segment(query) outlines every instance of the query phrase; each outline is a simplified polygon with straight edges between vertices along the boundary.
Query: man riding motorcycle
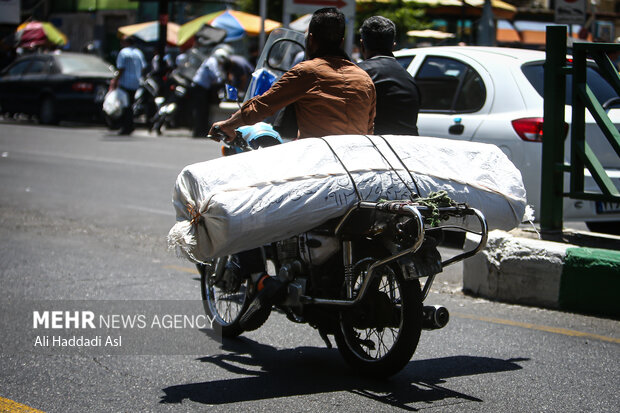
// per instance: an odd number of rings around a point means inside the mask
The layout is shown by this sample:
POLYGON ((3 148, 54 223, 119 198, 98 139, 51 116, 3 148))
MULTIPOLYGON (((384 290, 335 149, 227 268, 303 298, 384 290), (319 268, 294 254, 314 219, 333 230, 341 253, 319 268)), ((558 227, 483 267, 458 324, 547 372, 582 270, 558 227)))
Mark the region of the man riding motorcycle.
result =
MULTIPOLYGON (((365 72, 348 59, 343 49, 345 29, 345 18, 343 12, 332 7, 316 10, 311 19, 306 39, 306 53, 309 59, 298 64, 286 73, 265 93, 249 100, 227 120, 214 123, 209 134, 214 135, 220 132, 226 135, 230 140, 234 139, 236 128, 263 120, 288 105, 294 105, 298 126, 298 138, 315 137, 344 134, 373 134, 376 98, 375 88, 371 79, 365 72)), ((282 295, 285 285, 277 279, 265 274, 258 282, 258 294, 240 321, 241 325, 248 324, 265 308, 269 307, 282 295)), ((237 271, 248 274, 264 271, 260 250, 251 250, 237 254, 238 266, 237 271)))

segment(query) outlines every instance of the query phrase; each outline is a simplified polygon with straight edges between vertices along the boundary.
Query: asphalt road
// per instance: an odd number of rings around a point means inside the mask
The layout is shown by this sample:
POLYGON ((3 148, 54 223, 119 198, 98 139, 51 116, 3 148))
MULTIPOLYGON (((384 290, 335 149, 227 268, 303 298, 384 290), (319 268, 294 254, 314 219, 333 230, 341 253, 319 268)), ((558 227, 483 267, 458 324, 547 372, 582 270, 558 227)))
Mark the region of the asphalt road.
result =
MULTIPOLYGON (((21 344, 23 333, 33 329, 28 323, 0 335, 0 411, 23 405, 46 412, 177 411, 216 411, 349 412, 353 411, 520 412, 617 412, 620 400, 617 389, 620 381, 620 323, 614 320, 491 302, 460 293, 460 266, 455 265, 439 276, 426 303, 446 305, 453 317, 445 329, 423 333, 415 356, 403 371, 386 381, 359 378, 348 369, 335 349, 327 349, 314 329, 289 322, 280 314, 274 312, 264 328, 221 344, 202 332, 181 338, 186 346, 195 344, 196 351, 181 354, 170 348, 159 348, 148 355, 66 354, 21 344)), ((152 137, 140 132, 131 137, 118 137, 101 128, 72 126, 50 128, 24 123, 1 123, 0 130, 0 266, 2 322, 22 317, 30 302, 78 300, 103 304, 125 300, 144 303, 156 300, 195 300, 200 298, 198 277, 190 263, 179 259, 166 248, 166 236, 175 219, 170 199, 176 176, 185 165, 219 156, 219 144, 182 137, 152 137)))

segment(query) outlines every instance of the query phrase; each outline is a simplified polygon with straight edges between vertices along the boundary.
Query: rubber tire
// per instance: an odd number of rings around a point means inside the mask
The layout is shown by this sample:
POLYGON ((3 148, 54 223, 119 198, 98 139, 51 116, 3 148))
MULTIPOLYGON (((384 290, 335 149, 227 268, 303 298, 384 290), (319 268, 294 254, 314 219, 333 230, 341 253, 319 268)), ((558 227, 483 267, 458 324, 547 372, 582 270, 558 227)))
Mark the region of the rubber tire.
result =
MULTIPOLYGON (((246 295, 245 300, 238 315, 232 322, 224 324, 219 321, 216 314, 212 313, 209 304, 207 293, 209 287, 207 281, 207 276, 204 265, 197 264, 197 268, 201 276, 201 292, 203 307, 207 316, 214 319, 214 323, 217 323, 221 331, 222 336, 226 338, 233 338, 238 336, 245 331, 252 331, 261 327, 267 320, 271 313, 271 308, 265 310, 255 321, 251 326, 246 326, 245 329, 240 326, 239 321, 241 317, 245 312, 254 297, 246 295)), ((245 280, 246 288, 246 294, 249 290, 250 280, 245 280)))
POLYGON ((342 356, 349 365, 360 374, 367 376, 384 378, 395 374, 406 366, 415 352, 421 335, 423 307, 422 302, 420 284, 418 280, 404 281, 399 268, 392 267, 400 286, 403 309, 403 322, 399 337, 390 351, 380 360, 361 359, 350 346, 346 340, 341 326, 336 330, 335 340, 342 356))
POLYGON ((59 123, 54 107, 54 99, 50 96, 45 96, 42 101, 39 110, 39 122, 44 125, 55 125, 59 123))

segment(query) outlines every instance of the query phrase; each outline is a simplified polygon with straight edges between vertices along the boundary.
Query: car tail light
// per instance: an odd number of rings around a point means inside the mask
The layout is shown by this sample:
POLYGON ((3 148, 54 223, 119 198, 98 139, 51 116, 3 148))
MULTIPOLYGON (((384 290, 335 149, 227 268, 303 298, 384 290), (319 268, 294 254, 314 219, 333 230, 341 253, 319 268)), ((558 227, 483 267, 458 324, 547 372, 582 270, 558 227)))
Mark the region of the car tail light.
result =
MULTIPOLYGON (((522 118, 514 120, 511 122, 514 130, 522 140, 532 142, 542 142, 543 136, 543 124, 544 118, 540 117, 536 117, 532 118, 522 118)), ((564 132, 566 137, 568 131, 568 125, 566 122, 564 125, 564 132)))
POLYGON ((72 90, 82 92, 89 92, 93 91, 94 87, 92 83, 86 82, 77 82, 72 84, 72 90))

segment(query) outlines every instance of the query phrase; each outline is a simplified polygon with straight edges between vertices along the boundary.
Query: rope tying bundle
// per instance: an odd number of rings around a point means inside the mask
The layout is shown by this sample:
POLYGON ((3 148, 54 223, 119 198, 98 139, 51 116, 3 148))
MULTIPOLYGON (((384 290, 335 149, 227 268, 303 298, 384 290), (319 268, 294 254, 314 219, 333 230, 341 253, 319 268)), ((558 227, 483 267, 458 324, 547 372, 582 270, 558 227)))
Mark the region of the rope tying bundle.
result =
POLYGON ((439 190, 441 191, 431 192, 426 198, 419 198, 414 201, 421 205, 429 207, 431 210, 431 216, 426 218, 427 223, 431 226, 434 227, 439 225, 440 221, 447 219, 449 217, 443 217, 439 212, 439 207, 454 207, 458 205, 456 202, 449 197, 447 191, 443 190, 439 190))
POLYGON ((188 213, 192 219, 191 219, 190 223, 192 226, 196 225, 201 222, 202 216, 197 208, 193 205, 189 203, 186 204, 186 205, 188 213))
POLYGON ((381 204, 381 209, 397 211, 408 205, 413 205, 424 206, 430 209, 430 216, 425 216, 425 222, 432 227, 438 226, 442 220, 446 220, 450 216, 440 214, 439 209, 441 207, 457 207, 460 205, 450 198, 445 190, 431 192, 426 198, 417 198, 413 201, 405 200, 398 201, 380 200, 381 204))

